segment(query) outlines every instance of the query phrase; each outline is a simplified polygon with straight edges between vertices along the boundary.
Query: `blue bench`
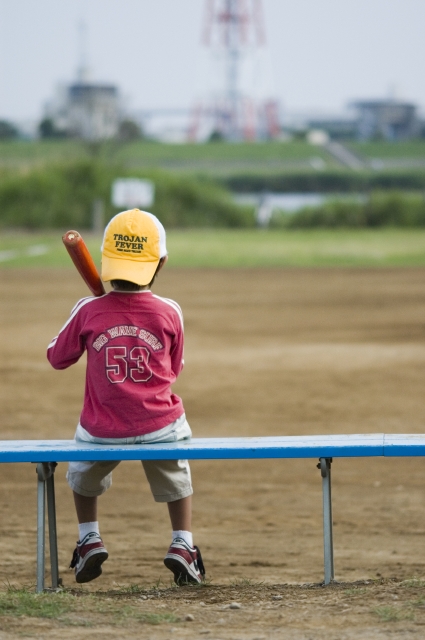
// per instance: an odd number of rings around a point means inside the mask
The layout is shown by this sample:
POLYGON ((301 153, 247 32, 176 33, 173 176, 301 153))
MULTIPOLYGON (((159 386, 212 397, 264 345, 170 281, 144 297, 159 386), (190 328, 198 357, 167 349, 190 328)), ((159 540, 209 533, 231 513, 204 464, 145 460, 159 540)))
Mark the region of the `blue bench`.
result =
POLYGON ((318 458, 322 481, 324 560, 324 584, 329 584, 334 578, 331 483, 331 464, 333 458, 425 456, 425 435, 365 434, 361 435, 338 435, 225 438, 194 438, 176 443, 147 445, 99 445, 76 443, 72 440, 28 440, 0 441, 0 463, 37 463, 37 592, 43 591, 45 582, 45 526, 47 506, 52 588, 57 588, 60 583, 58 564, 55 498, 54 487, 54 471, 57 463, 70 461, 99 460, 153 460, 176 459, 204 460, 247 459, 287 459, 318 458))

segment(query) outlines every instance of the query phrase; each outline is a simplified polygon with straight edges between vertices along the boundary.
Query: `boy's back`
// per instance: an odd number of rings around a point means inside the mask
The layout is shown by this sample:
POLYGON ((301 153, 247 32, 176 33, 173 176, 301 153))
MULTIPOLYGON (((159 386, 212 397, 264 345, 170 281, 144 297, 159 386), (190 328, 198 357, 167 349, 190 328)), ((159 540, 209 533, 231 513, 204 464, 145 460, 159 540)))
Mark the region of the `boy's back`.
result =
POLYGON ((175 381, 183 366, 183 321, 179 305, 174 301, 156 296, 150 290, 137 292, 112 292, 99 298, 84 298, 76 304, 67 323, 49 346, 48 357, 51 364, 59 370, 77 361, 87 349, 87 366, 85 396, 80 422, 93 436, 114 438, 146 434, 164 427, 179 417, 184 411, 181 399, 171 392, 170 385, 175 381))

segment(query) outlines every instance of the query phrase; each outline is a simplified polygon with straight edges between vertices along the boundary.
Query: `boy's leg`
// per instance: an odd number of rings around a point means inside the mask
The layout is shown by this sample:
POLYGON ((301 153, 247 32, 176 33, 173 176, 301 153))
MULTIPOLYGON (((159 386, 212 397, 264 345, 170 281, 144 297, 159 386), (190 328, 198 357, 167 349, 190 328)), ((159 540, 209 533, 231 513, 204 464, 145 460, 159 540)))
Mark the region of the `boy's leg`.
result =
POLYGON ((67 480, 69 485, 73 491, 74 500, 78 521, 80 525, 86 523, 97 523, 97 497, 102 494, 111 486, 112 480, 112 472, 119 463, 119 461, 104 461, 92 462, 85 461, 81 462, 70 462, 67 475, 67 480))
POLYGON ((69 567, 75 569, 75 578, 78 583, 88 582, 100 576, 102 572, 102 564, 108 557, 108 553, 99 534, 99 526, 97 518, 97 497, 110 487, 112 470, 118 465, 119 461, 102 461, 98 462, 70 462, 67 476, 68 483, 73 491, 74 500, 79 526, 79 538, 69 567))
POLYGON ((184 531, 191 532, 192 510, 192 497, 190 494, 189 496, 172 502, 167 502, 172 528, 173 531, 184 531))
POLYGON ((199 548, 193 545, 191 529, 192 503, 192 495, 167 503, 172 527, 172 542, 164 559, 165 566, 173 572, 175 583, 179 585, 190 583, 200 583, 204 580, 205 574, 205 570, 199 548))
POLYGON ((71 562, 70 567, 75 569, 75 575, 77 583, 83 583, 88 582, 100 576, 102 572, 102 564, 108 557, 108 553, 99 534, 99 527, 97 519, 97 496, 83 496, 73 491, 74 500, 79 524, 79 539, 75 548, 71 562))
POLYGON ((192 511, 192 489, 190 468, 187 460, 169 460, 165 461, 142 461, 155 501, 160 502, 167 502, 172 528, 172 542, 164 559, 164 564, 174 573, 174 579, 177 584, 200 583, 204 580, 205 571, 199 549, 193 545, 191 529, 192 511))
POLYGON ((191 530, 192 510, 192 489, 190 468, 187 460, 167 460, 165 461, 142 461, 143 466, 153 494, 155 501, 167 503, 173 532, 173 539, 177 536, 177 532, 193 547, 191 530))
POLYGON ((79 524, 87 523, 92 522, 97 522, 97 496, 83 496, 73 491, 74 501, 78 520, 79 524))

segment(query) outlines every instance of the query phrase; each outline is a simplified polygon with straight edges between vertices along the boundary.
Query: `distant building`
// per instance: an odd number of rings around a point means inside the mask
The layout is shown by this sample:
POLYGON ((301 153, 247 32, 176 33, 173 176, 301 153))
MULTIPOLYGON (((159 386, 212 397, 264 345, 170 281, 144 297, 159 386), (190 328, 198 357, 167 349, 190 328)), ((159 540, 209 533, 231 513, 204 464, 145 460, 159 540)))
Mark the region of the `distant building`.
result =
POLYGON ((112 85, 76 83, 68 87, 66 108, 67 118, 67 129, 72 136, 93 140, 113 138, 117 134, 120 120, 118 91, 117 87, 112 85))
POLYGON ((420 136, 420 122, 417 116, 415 104, 400 102, 392 99, 382 100, 359 101, 352 104, 359 114, 356 122, 357 138, 360 140, 371 140, 380 138, 391 141, 404 140, 414 138, 420 136))
POLYGON ((69 85, 63 85, 57 89, 54 99, 45 108, 45 118, 49 120, 54 131, 70 136, 90 140, 98 140, 107 139, 117 136, 121 119, 118 88, 114 85, 94 82, 90 79, 89 67, 87 63, 86 42, 86 29, 83 22, 79 25, 80 45, 80 60, 77 73, 77 81, 69 85))
POLYGON ((54 129, 58 132, 62 132, 68 136, 89 140, 100 140, 115 137, 118 133, 120 121, 119 95, 117 87, 112 85, 80 81, 58 89, 56 96, 45 108, 45 117, 52 121, 54 129))
POLYGON ((423 125, 417 114, 417 108, 414 104, 402 102, 392 99, 378 100, 357 101, 350 104, 350 110, 355 112, 349 117, 319 117, 307 119, 307 129, 321 130, 327 133, 330 139, 334 140, 355 139, 363 141, 383 139, 381 140, 396 141, 417 138, 421 136, 421 132, 423 125))

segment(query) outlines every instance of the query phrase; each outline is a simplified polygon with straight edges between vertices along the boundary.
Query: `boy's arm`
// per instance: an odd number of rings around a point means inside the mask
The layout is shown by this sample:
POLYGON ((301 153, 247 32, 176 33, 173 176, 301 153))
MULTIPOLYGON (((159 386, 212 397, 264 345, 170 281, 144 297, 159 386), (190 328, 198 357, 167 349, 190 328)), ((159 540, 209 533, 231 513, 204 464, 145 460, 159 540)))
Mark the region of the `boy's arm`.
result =
POLYGON ((81 333, 82 325, 81 309, 86 301, 92 300, 92 298, 87 298, 79 301, 72 311, 69 319, 59 333, 51 342, 48 346, 47 353, 47 357, 51 365, 56 369, 64 369, 77 362, 85 350, 85 345, 83 337, 81 333))

